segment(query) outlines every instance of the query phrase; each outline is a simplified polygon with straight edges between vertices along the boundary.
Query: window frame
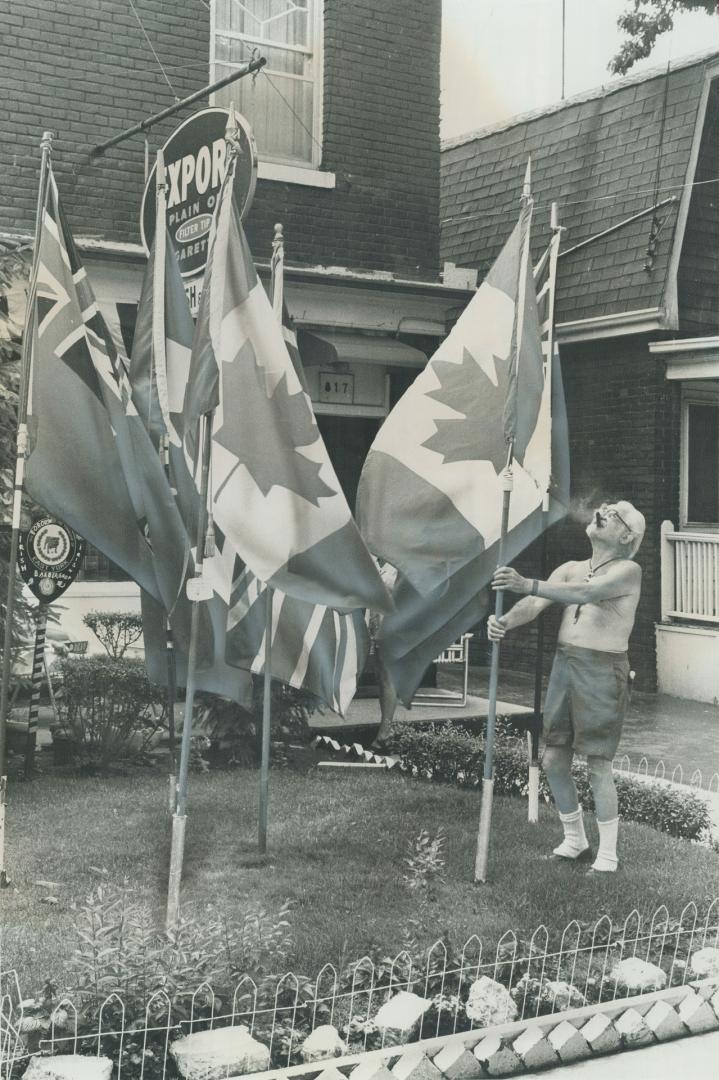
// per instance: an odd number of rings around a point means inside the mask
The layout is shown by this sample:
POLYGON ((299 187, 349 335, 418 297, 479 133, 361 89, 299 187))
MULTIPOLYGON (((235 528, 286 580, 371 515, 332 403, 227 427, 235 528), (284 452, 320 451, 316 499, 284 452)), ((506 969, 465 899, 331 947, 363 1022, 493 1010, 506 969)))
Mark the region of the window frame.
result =
MULTIPOLYGON (((313 0, 311 21, 313 46, 311 50, 314 66, 311 151, 311 160, 291 160, 259 151, 259 174, 260 178, 312 183, 312 173, 316 175, 322 163, 324 104, 324 8, 322 0, 313 0), (298 175, 300 171, 307 174, 306 179, 298 175)), ((217 0, 210 0, 210 52, 209 65, 210 83, 218 80, 217 65, 230 66, 224 61, 218 61, 216 53, 216 41, 219 35, 235 41, 247 41, 246 37, 236 31, 219 31, 217 23, 217 0)), ((281 48, 285 47, 290 51, 308 52, 303 46, 279 45, 275 42, 266 42, 268 47, 281 48)), ((216 105, 216 94, 211 94, 210 105, 216 105)), ((335 186, 332 184, 315 182, 313 186, 335 186)))
POLYGON ((680 528, 688 531, 719 532, 719 522, 706 522, 690 520, 688 516, 689 482, 689 409, 691 405, 709 405, 719 409, 719 380, 709 385, 698 383, 686 383, 682 386, 681 409, 680 455, 680 528))

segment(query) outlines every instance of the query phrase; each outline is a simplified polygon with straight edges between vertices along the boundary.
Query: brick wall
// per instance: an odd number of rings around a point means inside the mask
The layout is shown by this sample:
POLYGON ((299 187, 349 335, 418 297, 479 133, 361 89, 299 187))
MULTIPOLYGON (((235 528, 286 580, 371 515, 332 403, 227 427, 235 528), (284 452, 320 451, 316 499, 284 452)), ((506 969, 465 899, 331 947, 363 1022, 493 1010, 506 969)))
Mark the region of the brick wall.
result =
MULTIPOLYGON (((679 490, 679 388, 665 379, 663 364, 650 356, 644 340, 623 340, 562 348, 562 364, 569 419, 573 506, 594 505, 603 500, 630 499, 646 517, 647 531, 637 559, 643 570, 642 596, 630 645, 630 658, 637 675, 637 689, 656 689, 655 625, 660 613, 660 568, 659 529, 664 518, 677 522, 679 490)), ((569 518, 551 529, 548 536, 548 564, 550 570, 563 561, 589 557, 589 546, 580 521, 569 518)), ((503 652, 503 663, 529 672, 534 669, 536 646, 535 628, 520 629, 503 652)), ((536 577, 540 572, 540 543, 536 543, 516 565, 524 573, 536 577)), ((549 664, 560 613, 551 610, 547 620, 547 660, 549 664)))
MULTIPOLYGON (((338 173, 335 191, 261 180, 248 224, 249 239, 257 257, 269 256, 274 221, 284 221, 289 261, 386 270, 405 276, 436 278, 438 265, 439 103, 440 0, 353 0, 325 0, 324 168, 338 173)), ((35 207, 41 131, 55 130, 54 165, 71 226, 78 234, 118 241, 139 241, 138 218, 143 185, 143 138, 137 137, 108 152, 102 161, 89 161, 91 147, 172 103, 174 99, 126 0, 2 0, 5 53, 0 79, 4 105, 3 150, 0 160, 0 231, 32 231, 35 207)), ((194 92, 209 81, 209 16, 205 5, 159 0, 137 0, 136 6, 178 98, 194 92)), ((152 153, 191 109, 152 129, 152 153)))
POLYGON ((699 336, 716 331, 719 326, 719 202, 717 184, 711 182, 719 176, 719 82, 715 80, 710 91, 695 180, 698 184, 693 190, 682 250, 678 279, 680 330, 682 336, 699 336))

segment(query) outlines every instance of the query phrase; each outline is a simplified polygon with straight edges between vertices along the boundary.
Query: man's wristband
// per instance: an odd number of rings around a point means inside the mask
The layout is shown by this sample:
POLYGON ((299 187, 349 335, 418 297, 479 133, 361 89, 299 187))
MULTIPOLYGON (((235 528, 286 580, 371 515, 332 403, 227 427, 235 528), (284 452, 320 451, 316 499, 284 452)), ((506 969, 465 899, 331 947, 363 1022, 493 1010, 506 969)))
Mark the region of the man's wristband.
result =
POLYGON ((532 579, 531 596, 538 596, 539 583, 538 579, 532 579))

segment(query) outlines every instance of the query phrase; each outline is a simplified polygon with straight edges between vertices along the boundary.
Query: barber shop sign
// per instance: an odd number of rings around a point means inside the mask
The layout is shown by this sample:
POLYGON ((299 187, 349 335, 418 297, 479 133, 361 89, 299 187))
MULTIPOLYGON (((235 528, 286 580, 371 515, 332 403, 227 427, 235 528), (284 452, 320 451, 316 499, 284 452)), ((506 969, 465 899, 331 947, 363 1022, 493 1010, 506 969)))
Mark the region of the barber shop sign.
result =
MULTIPOLYGON (((207 258, 208 240, 213 214, 226 166, 227 145, 224 137, 230 111, 216 106, 194 114, 177 128, 163 146, 167 188, 166 192, 167 224, 193 313, 197 310, 207 258)), ((240 147, 235 176, 234 196, 243 218, 249 210, 255 190, 257 171, 257 155, 252 131, 244 118, 235 113, 239 133, 240 147)), ((148 251, 154 235, 156 214, 155 178, 156 163, 146 183, 141 210, 141 233, 144 246, 148 251)))

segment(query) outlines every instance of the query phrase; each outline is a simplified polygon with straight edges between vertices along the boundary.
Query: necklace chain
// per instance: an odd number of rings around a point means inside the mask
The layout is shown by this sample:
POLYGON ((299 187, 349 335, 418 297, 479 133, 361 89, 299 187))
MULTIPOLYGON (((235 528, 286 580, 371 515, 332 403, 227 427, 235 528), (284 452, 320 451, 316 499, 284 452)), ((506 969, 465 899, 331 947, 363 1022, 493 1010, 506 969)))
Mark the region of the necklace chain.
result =
MULTIPOLYGON (((612 562, 617 561, 623 558, 623 556, 616 556, 605 560, 597 565, 596 567, 592 565, 591 558, 589 561, 589 567, 586 580, 591 580, 598 570, 612 562)), ((578 620, 583 606, 582 604, 578 604, 575 611, 574 620, 575 624, 578 620)))
POLYGON ((613 561, 621 560, 624 556, 616 556, 605 560, 597 565, 596 567, 592 565, 590 558, 589 567, 587 578, 588 579, 592 578, 598 570, 613 561))

